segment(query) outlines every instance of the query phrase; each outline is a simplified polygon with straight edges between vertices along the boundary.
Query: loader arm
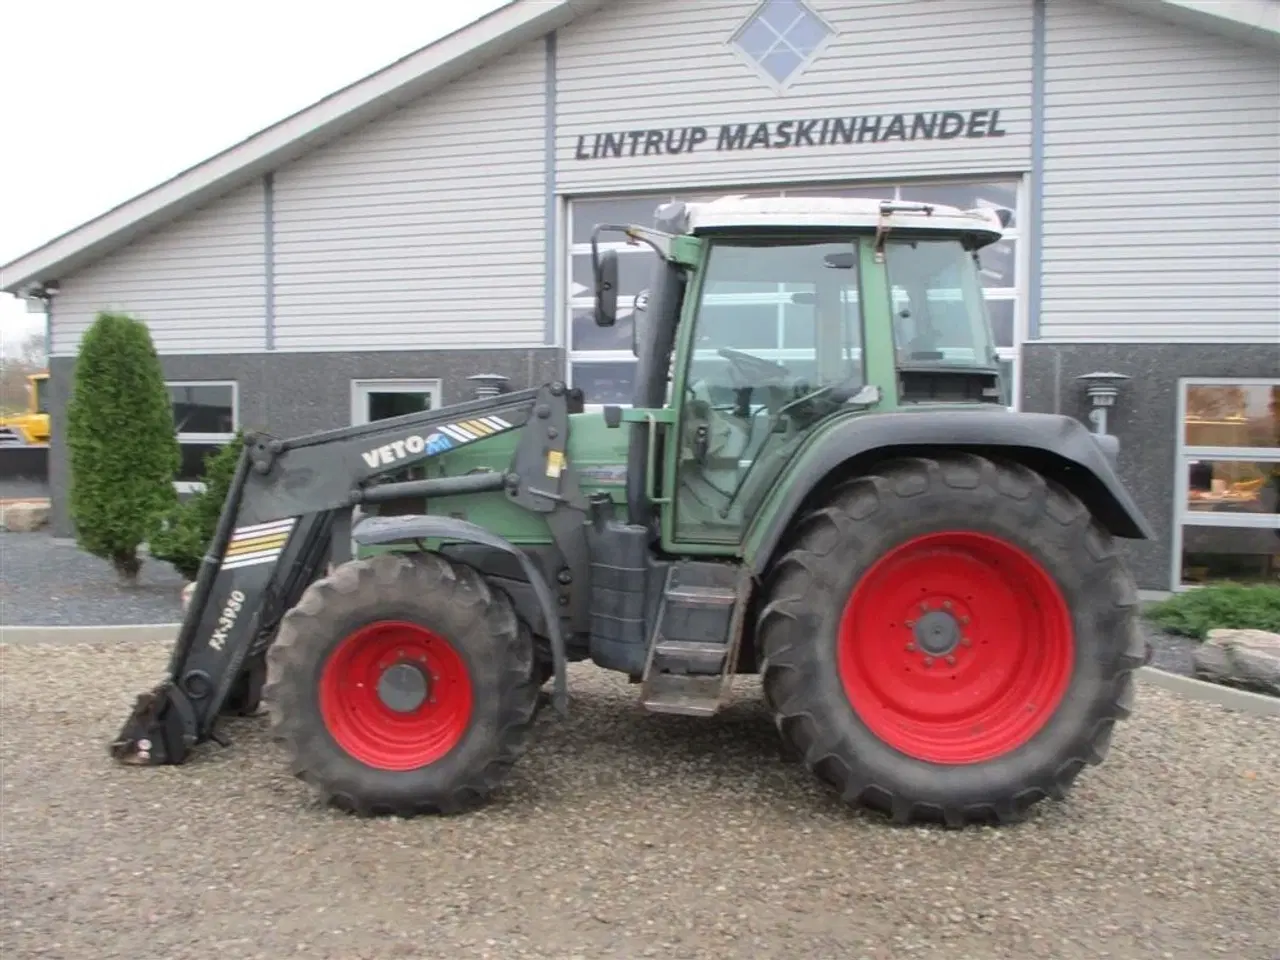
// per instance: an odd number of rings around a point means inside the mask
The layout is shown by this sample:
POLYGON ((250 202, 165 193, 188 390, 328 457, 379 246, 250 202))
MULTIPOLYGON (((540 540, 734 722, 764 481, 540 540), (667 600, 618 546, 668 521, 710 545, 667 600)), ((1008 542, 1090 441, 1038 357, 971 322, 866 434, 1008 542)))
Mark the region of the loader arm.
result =
MULTIPOLYGON (((247 437, 211 543, 203 561, 162 682, 141 696, 109 752, 123 764, 181 764, 195 745, 217 737, 218 717, 256 703, 265 653, 283 616, 328 566, 350 560, 353 507, 405 497, 437 497, 500 490, 520 506, 545 515, 577 582, 587 584, 589 573, 583 528, 587 506, 565 454, 570 413, 581 411, 581 394, 557 383, 495 397, 285 440, 259 433, 247 437), (398 482, 383 482, 386 476, 473 442, 515 430, 522 431, 508 470, 398 482)), ((559 610, 544 610, 556 658, 556 705, 563 710, 565 675, 559 610)), ((586 618, 586 607, 569 615, 586 618)))

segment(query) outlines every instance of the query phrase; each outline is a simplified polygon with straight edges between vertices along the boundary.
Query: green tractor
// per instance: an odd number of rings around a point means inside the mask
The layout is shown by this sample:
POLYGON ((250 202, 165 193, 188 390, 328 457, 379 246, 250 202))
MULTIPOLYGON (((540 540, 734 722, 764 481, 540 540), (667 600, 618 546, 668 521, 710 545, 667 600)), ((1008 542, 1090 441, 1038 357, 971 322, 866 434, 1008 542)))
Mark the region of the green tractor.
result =
POLYGON ((1114 473, 1118 444, 1066 416, 1011 413, 986 313, 976 256, 1008 227, 1007 213, 855 199, 732 199, 662 206, 653 226, 599 226, 592 240, 597 324, 618 323, 618 245, 598 242, 609 231, 658 254, 649 290, 632 304, 636 370, 632 405, 586 410, 581 393, 559 382, 296 439, 249 436, 163 682, 141 696, 110 751, 124 764, 182 764, 196 744, 215 738, 218 717, 265 709, 291 769, 335 806, 364 815, 450 813, 482 804, 525 752, 540 704, 567 710, 567 663, 584 660, 631 678, 646 711, 710 717, 725 703, 735 674, 758 674, 784 747, 847 802, 885 812, 897 822, 1012 823, 1043 798, 1062 798, 1084 766, 1101 762, 1134 697, 1133 673, 1150 655, 1136 624, 1137 590, 1116 549, 1116 538, 1151 539, 1151 530, 1114 473), (378 508, 417 497, 418 509, 378 514, 378 508))

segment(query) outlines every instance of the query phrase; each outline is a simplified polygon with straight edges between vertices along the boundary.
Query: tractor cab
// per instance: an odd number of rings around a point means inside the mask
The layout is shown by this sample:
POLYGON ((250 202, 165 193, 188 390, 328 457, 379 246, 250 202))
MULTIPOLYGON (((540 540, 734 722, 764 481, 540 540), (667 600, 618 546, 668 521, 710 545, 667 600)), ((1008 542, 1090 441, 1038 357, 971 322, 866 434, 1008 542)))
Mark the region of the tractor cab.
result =
MULTIPOLYGON (((784 467, 818 428, 837 417, 941 405, 1004 406, 1007 400, 981 286, 976 251, 1000 238, 1008 213, 860 199, 728 197, 710 202, 666 205, 657 211, 657 228, 604 225, 596 231, 622 231, 631 243, 647 243, 660 254, 652 288, 639 298, 634 343, 639 366, 633 409, 614 416, 670 423, 671 435, 649 445, 644 457, 662 457, 663 464, 648 464, 654 478, 643 499, 661 502, 663 489, 677 491, 671 509, 663 512, 662 524, 669 547, 691 542, 737 544, 784 467)), ((594 238, 598 324, 609 327, 616 319, 617 252, 600 250, 594 238)))
POLYGON ((28 376, 29 390, 29 414, 44 415, 49 415, 48 398, 48 385, 49 375, 46 371, 28 376))

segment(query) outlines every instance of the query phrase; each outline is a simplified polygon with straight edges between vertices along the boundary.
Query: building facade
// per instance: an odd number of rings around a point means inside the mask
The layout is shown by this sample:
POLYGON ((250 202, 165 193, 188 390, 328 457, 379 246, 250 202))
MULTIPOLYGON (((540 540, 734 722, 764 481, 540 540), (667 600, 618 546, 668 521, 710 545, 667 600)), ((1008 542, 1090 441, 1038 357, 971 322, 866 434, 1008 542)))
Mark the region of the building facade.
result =
MULTIPOLYGON (((1141 587, 1162 590, 1217 577, 1280 578, 1280 38, 1280 5, 1273 0, 1224 0, 1213 13, 1181 0, 519 0, 2 268, 0 287, 46 303, 51 344, 54 530, 66 534, 63 410, 79 337, 102 308, 122 309, 148 321, 169 378, 192 476, 200 455, 241 427, 290 435, 470 398, 469 374, 505 374, 516 388, 560 376, 585 390, 589 403, 628 402, 632 367, 629 319, 603 331, 589 318, 589 236, 597 222, 649 222, 659 202, 734 194, 856 195, 1004 207, 1014 212, 1008 237, 981 255, 987 297, 1015 408, 1089 416, 1081 375, 1102 371, 1126 375, 1108 426, 1122 441, 1121 472, 1162 538, 1126 547, 1141 587)), ((743 323, 743 350, 789 357, 780 301, 763 294, 722 305, 743 323)), ((622 246, 621 304, 646 285, 650 253, 622 246)))

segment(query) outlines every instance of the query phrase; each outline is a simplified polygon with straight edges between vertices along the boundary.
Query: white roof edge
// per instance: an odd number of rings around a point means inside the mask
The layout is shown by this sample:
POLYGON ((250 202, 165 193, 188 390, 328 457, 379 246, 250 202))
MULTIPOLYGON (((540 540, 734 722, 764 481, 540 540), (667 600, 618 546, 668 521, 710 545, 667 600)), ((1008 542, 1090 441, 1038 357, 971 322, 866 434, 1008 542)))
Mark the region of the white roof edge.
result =
POLYGON ((58 279, 57 275, 75 271, 143 232, 162 225, 335 138, 404 103, 417 98, 496 57, 537 38, 602 5, 609 0, 512 0, 456 31, 335 92, 75 228, 0 267, 0 290, 17 295, 37 284, 58 279))
MULTIPOLYGON (((613 0, 508 0, 507 4, 464 27, 317 102, 0 267, 0 290, 19 295, 27 288, 79 269, 143 232, 162 225, 337 136, 368 122, 384 111, 420 96, 481 65, 474 60, 499 56, 613 0)), ((1280 51, 1280 0, 1099 0, 1121 9, 1280 51)))
POLYGON ((1280 51, 1280 0, 1098 0, 1108 5, 1184 27, 1199 30, 1272 51, 1280 51))
POLYGON ((984 209, 963 210, 949 205, 905 203, 891 205, 886 213, 882 211, 883 200, 872 198, 842 197, 751 197, 728 195, 717 199, 683 204, 688 232, 695 234, 708 230, 747 227, 801 228, 806 227, 873 230, 882 225, 892 230, 907 229, 970 234, 985 245, 1000 239, 1005 231, 994 210, 984 209))

